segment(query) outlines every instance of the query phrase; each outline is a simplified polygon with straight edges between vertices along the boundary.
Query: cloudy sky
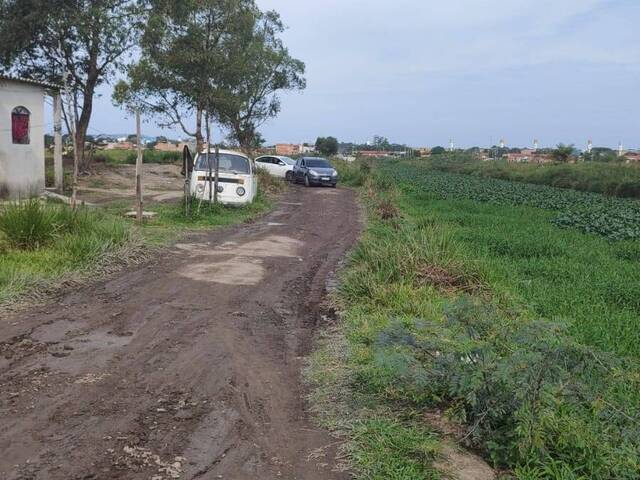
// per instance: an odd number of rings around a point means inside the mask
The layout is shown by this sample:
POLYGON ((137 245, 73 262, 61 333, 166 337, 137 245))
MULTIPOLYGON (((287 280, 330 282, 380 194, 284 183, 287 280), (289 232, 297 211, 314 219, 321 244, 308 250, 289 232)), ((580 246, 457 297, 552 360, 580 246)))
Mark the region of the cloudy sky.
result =
MULTIPOLYGON (((640 0, 314 0, 257 0, 261 7, 278 11, 289 28, 283 37, 292 54, 306 63, 308 86, 304 92, 284 95, 282 113, 262 128, 268 143, 314 141, 317 136, 333 135, 344 141, 364 141, 377 134, 387 136, 390 140, 417 146, 447 144, 451 136, 459 146, 488 145, 504 137, 509 145, 530 145, 535 136, 543 146, 564 142, 582 146, 591 137, 596 145, 616 146, 620 140, 628 147, 640 147, 640 0)), ((133 131, 133 122, 110 104, 110 88, 104 88, 93 119, 93 133, 133 131)), ((145 124, 145 133, 153 135, 162 133, 152 122, 145 124)))

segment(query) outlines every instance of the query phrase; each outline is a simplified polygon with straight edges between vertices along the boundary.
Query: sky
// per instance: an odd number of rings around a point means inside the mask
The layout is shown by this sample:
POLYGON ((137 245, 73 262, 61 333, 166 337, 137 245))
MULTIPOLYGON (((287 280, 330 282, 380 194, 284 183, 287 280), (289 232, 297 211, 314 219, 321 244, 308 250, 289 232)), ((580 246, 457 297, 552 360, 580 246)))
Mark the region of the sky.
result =
MULTIPOLYGON (((537 138, 542 146, 552 146, 563 141, 583 148, 591 138, 596 146, 616 147, 621 140, 626 148, 640 148, 640 0, 256 0, 262 9, 278 11, 288 28, 282 36, 292 55, 306 62, 307 90, 282 95, 282 112, 260 129, 269 144, 280 142, 313 142, 319 136, 335 136, 341 141, 365 142, 377 134, 414 147, 447 145, 452 137, 457 147, 496 145, 502 137, 509 146, 528 146, 537 138)), ((110 103, 111 86, 103 86, 95 108, 90 133, 134 132, 134 121, 110 103)), ((150 119, 143 125, 143 134, 181 137, 179 131, 162 131, 150 119)))

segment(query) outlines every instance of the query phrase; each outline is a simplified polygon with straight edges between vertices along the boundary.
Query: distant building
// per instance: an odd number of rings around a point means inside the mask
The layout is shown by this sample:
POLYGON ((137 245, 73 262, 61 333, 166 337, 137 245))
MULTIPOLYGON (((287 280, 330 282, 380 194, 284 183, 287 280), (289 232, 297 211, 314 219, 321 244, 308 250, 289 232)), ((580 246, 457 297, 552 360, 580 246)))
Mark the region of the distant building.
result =
POLYGON ((640 152, 626 152, 624 156, 626 160, 627 163, 635 163, 640 162, 640 152))
POLYGON ((158 151, 169 152, 182 152, 185 146, 189 146, 189 144, 185 142, 165 142, 158 142, 153 148, 158 151))
POLYGON ((128 150, 132 150, 136 148, 136 146, 133 142, 127 141, 125 140, 114 142, 107 143, 104 147, 104 149, 109 150, 119 149, 128 150))
POLYGON ((300 144, 276 144, 275 151, 276 155, 285 156, 296 155, 300 153, 300 144))
POLYGON ((286 156, 295 155, 307 153, 311 153, 315 151, 315 146, 307 143, 299 144, 286 144, 282 143, 280 144, 276 144, 275 149, 275 155, 286 156))

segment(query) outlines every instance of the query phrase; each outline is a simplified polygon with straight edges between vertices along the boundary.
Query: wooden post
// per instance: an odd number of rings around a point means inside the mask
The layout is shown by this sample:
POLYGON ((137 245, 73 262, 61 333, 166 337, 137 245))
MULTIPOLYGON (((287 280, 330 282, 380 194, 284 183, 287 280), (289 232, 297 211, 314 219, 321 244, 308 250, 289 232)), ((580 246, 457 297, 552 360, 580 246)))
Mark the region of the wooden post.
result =
POLYGON ((214 203, 218 203, 218 194, 219 172, 219 147, 220 146, 216 145, 215 150, 215 167, 214 186, 215 192, 214 199, 214 203))
POLYGON ((217 195, 217 192, 213 194, 212 168, 210 150, 210 143, 211 139, 210 128, 210 122, 209 111, 207 110, 205 118, 206 124, 207 147, 206 153, 207 157, 208 175, 209 197, 209 202, 211 206, 212 195, 217 195))
POLYGON ((143 203, 142 180, 143 156, 142 150, 141 127, 140 111, 136 108, 136 122, 137 144, 136 173, 135 177, 136 179, 136 201, 137 205, 136 212, 136 217, 139 223, 143 221, 143 203))
POLYGON ((54 133, 54 185, 57 192, 62 194, 64 189, 63 180, 62 142, 62 135, 61 137, 62 127, 61 112, 62 108, 61 95, 58 90, 54 95, 53 101, 54 133))

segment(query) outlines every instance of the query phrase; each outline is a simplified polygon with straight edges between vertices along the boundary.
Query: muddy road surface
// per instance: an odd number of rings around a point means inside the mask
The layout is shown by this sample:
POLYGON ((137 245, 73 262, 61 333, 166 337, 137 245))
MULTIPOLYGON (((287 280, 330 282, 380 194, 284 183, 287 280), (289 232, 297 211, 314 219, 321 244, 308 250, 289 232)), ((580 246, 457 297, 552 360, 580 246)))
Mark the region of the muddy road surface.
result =
POLYGON ((148 264, 62 297, 48 306, 0 320, 0 478, 5 479, 324 479, 349 479, 336 458, 336 440, 312 424, 306 412, 301 377, 302 358, 309 353, 315 332, 322 326, 326 281, 359 234, 359 216, 354 194, 347 189, 292 188, 279 202, 276 210, 252 224, 195 235, 148 264))

